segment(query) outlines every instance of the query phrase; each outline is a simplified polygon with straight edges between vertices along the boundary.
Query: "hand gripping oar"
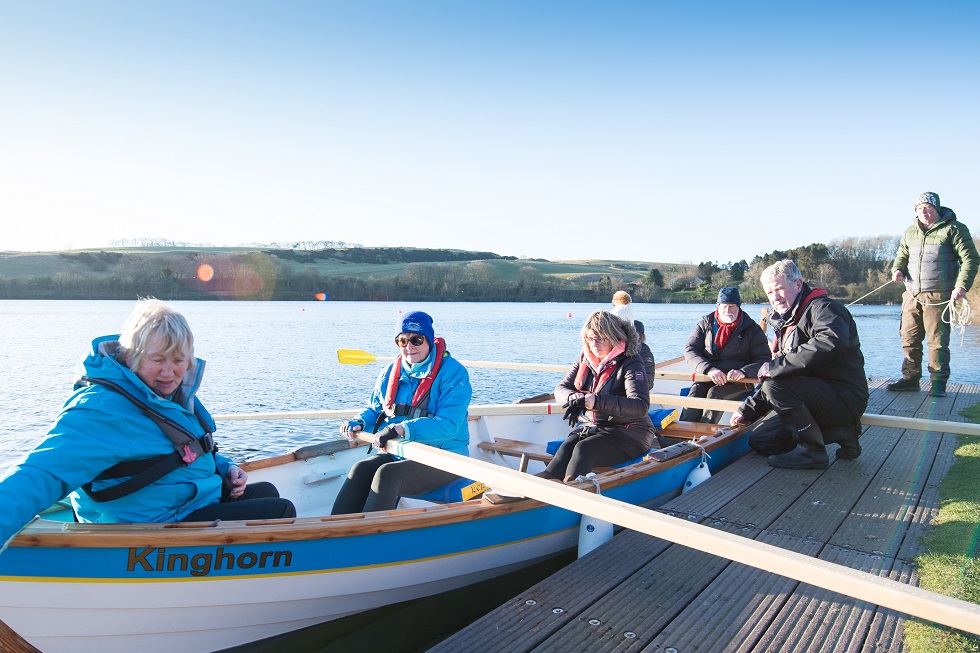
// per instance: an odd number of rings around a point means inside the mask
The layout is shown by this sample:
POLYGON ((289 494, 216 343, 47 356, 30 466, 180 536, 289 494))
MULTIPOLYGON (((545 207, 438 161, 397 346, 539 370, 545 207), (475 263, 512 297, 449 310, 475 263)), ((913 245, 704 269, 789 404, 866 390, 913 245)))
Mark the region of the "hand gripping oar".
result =
MULTIPOLYGON (((570 365, 562 365, 510 362, 459 360, 458 362, 467 367, 475 367, 529 371, 567 373, 571 367, 570 365)), ((397 357, 391 356, 378 356, 362 350, 346 349, 339 349, 337 353, 340 364, 364 365, 379 361, 394 361, 397 357)), ((655 374, 657 378, 686 381, 712 381, 708 375, 682 372, 662 371, 658 370, 655 374)), ((745 378, 737 381, 739 383, 753 384, 758 383, 758 379, 745 378)))

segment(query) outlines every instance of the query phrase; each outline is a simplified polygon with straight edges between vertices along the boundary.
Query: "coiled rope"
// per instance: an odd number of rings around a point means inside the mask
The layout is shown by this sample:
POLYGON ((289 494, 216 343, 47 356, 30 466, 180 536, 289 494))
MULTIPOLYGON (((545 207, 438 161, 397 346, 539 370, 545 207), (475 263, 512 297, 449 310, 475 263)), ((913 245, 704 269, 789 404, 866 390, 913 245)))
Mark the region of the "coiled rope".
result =
MULTIPOLYGON (((914 298, 917 303, 923 306, 940 306, 945 305, 941 315, 941 320, 950 325, 951 334, 960 336, 961 341, 959 346, 963 346, 964 338, 966 327, 972 323, 972 315, 969 302, 964 295, 961 305, 958 309, 952 299, 944 301, 932 303, 923 302, 916 297, 914 298)), ((906 279, 905 284, 907 289, 910 289, 910 284, 906 279)))
MULTIPOLYGON (((915 301, 923 306, 936 306, 945 305, 941 317, 942 321, 950 325, 951 335, 958 335, 961 340, 961 348, 963 344, 966 327, 972 323, 972 315, 969 302, 966 297, 962 297, 962 303, 958 309, 952 300, 933 303, 923 302, 916 297, 915 301)), ((892 282, 890 279, 883 284, 859 298, 847 304, 848 307, 877 292, 892 282)), ((910 282, 906 279, 904 283, 907 290, 910 290, 910 282)))

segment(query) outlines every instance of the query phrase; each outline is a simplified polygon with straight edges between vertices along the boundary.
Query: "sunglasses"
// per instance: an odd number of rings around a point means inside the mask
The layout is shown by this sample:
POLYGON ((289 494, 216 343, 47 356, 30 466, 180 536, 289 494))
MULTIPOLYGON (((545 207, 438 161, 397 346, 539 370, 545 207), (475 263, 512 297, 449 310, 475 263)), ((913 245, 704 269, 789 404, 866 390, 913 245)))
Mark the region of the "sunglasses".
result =
POLYGON ((586 341, 594 343, 597 345, 603 344, 606 340, 603 336, 595 335, 586 335, 585 338, 586 341))
POLYGON ((409 344, 417 347, 423 345, 426 341, 425 337, 420 335, 413 335, 409 336, 403 335, 399 335, 395 337, 395 343, 400 347, 405 347, 409 344))

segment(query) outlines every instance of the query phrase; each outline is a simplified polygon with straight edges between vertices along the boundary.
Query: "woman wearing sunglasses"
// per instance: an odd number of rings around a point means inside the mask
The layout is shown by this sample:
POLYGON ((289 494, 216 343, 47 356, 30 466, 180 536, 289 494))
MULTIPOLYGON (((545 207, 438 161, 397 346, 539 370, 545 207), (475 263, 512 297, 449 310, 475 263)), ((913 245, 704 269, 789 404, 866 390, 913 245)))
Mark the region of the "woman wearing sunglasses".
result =
POLYGON ((334 504, 332 515, 395 509, 399 497, 423 494, 456 480, 458 476, 412 461, 400 458, 386 451, 386 445, 391 439, 402 438, 467 456, 469 438, 467 416, 472 391, 466 369, 448 354, 443 338, 435 338, 431 316, 416 310, 405 315, 399 322, 399 330, 394 340, 400 357, 379 375, 368 405, 356 418, 344 423, 340 432, 353 440, 362 429, 374 433, 373 445, 379 452, 357 463, 351 468, 334 504))
POLYGON ((656 434, 649 414, 649 386, 644 362, 638 354, 640 350, 639 337, 632 322, 621 319, 606 311, 597 311, 590 316, 581 330, 582 350, 578 360, 555 390, 556 401, 564 402, 565 416, 574 428, 546 468, 542 476, 568 482, 588 473, 595 467, 610 467, 642 456, 656 442, 656 434))

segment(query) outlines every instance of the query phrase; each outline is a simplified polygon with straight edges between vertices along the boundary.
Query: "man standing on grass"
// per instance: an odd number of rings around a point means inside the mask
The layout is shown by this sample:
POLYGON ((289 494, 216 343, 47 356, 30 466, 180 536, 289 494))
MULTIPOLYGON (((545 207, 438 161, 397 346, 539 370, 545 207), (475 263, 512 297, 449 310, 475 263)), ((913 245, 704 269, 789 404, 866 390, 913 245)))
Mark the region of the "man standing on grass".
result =
POLYGON ((906 283, 900 325, 900 333, 903 350, 902 379, 887 386, 891 391, 918 391, 922 373, 923 339, 927 339, 929 351, 930 396, 945 397, 950 370, 950 324, 942 318, 947 305, 965 297, 977 274, 980 257, 968 228, 959 221, 951 209, 941 206, 939 196, 931 191, 918 196, 915 208, 917 219, 904 231, 892 268, 892 281, 906 283))

